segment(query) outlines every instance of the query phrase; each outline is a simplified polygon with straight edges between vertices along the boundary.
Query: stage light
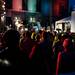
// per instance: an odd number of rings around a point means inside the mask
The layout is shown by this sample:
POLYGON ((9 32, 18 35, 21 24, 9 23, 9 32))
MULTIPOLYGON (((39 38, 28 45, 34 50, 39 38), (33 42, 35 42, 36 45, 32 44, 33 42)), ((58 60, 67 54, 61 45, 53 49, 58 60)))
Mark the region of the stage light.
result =
POLYGON ((28 11, 32 12, 36 12, 36 0, 28 0, 28 11))

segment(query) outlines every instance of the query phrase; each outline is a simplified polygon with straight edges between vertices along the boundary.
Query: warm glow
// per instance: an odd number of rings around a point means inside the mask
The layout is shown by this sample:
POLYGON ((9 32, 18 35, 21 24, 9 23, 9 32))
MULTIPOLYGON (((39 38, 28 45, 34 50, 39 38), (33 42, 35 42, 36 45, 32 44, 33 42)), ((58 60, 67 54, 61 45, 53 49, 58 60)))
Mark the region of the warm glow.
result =
POLYGON ((2 5, 2 8, 5 8, 5 5, 2 5))
POLYGON ((18 11, 22 10, 22 0, 13 0, 13 5, 12 3, 13 7, 13 10, 18 11))
POLYGON ((28 31, 28 28, 25 28, 25 31, 28 31))
POLYGON ((36 12, 36 0, 28 0, 28 11, 32 12, 36 12))
POLYGON ((31 18, 30 16, 30 22, 34 21, 33 20, 32 16, 31 18))
POLYGON ((3 13, 6 14, 6 12, 3 13))
POLYGON ((1 16, 1 21, 4 22, 5 18, 4 16, 5 15, 1 16))
POLYGON ((5 6, 5 1, 4 4, 5 6))

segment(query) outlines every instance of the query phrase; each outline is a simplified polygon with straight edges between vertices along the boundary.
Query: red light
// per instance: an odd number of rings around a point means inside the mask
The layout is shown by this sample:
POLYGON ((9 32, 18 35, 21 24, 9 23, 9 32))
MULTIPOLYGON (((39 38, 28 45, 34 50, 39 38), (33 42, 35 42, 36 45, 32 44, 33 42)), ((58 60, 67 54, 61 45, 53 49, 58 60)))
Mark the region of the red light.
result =
POLYGON ((13 10, 18 11, 22 10, 22 0, 13 0, 13 5, 12 3, 13 7, 13 10))

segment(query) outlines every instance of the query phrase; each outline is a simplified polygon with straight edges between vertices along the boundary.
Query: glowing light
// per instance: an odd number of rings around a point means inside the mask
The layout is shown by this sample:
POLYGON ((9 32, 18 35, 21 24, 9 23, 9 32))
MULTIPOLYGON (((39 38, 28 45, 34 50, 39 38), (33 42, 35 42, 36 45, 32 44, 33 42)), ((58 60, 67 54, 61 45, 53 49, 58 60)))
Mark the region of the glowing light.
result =
POLYGON ((36 22, 35 18, 30 17, 30 22, 36 22))
POLYGON ((22 0, 13 0, 12 4, 13 2, 12 6, 13 4, 13 10, 18 11, 22 10, 22 0))
POLYGON ((25 28, 25 31, 28 31, 28 28, 25 28))
POLYGON ((5 63, 7 65, 9 65, 9 61, 5 60, 2 62, 5 63))
POLYGON ((36 12, 36 0, 28 0, 28 11, 32 12, 36 12))
POLYGON ((4 14, 2 17, 1 15, 1 21, 4 22, 5 18, 4 14))
POLYGON ((16 26, 18 23, 18 21, 16 21, 15 24, 16 26))
POLYGON ((4 1, 4 6, 6 4, 4 1))
POLYGON ((45 27, 43 27, 39 30, 44 31, 45 29, 45 27))
POLYGON ((3 13, 6 14, 6 12, 3 13))
POLYGON ((22 27, 21 32, 24 32, 24 29, 22 27))
POLYGON ((36 22, 35 19, 36 18, 33 18, 33 22, 36 22))
POLYGON ((32 16, 31 18, 30 16, 30 22, 34 21, 33 20, 32 16))
POLYGON ((19 18, 15 17, 15 21, 16 20, 19 18))
POLYGON ((5 8, 5 5, 2 5, 2 8, 5 8))

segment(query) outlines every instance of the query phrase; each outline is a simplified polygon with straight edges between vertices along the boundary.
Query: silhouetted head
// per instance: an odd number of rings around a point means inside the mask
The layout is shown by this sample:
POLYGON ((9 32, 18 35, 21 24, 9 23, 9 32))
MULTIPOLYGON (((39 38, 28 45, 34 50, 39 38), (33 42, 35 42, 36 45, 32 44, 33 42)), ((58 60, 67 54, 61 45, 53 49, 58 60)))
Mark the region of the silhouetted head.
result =
POLYGON ((48 32, 44 32, 43 35, 43 37, 45 40, 49 38, 50 34, 48 32))
POLYGON ((63 47, 68 50, 71 51, 73 49, 73 45, 71 40, 67 38, 67 40, 66 38, 63 42, 63 47))
POLYGON ((5 43, 6 41, 6 45, 9 47, 13 47, 18 45, 19 43, 20 35, 18 31, 14 30, 9 30, 4 34, 4 38, 3 36, 5 43))

